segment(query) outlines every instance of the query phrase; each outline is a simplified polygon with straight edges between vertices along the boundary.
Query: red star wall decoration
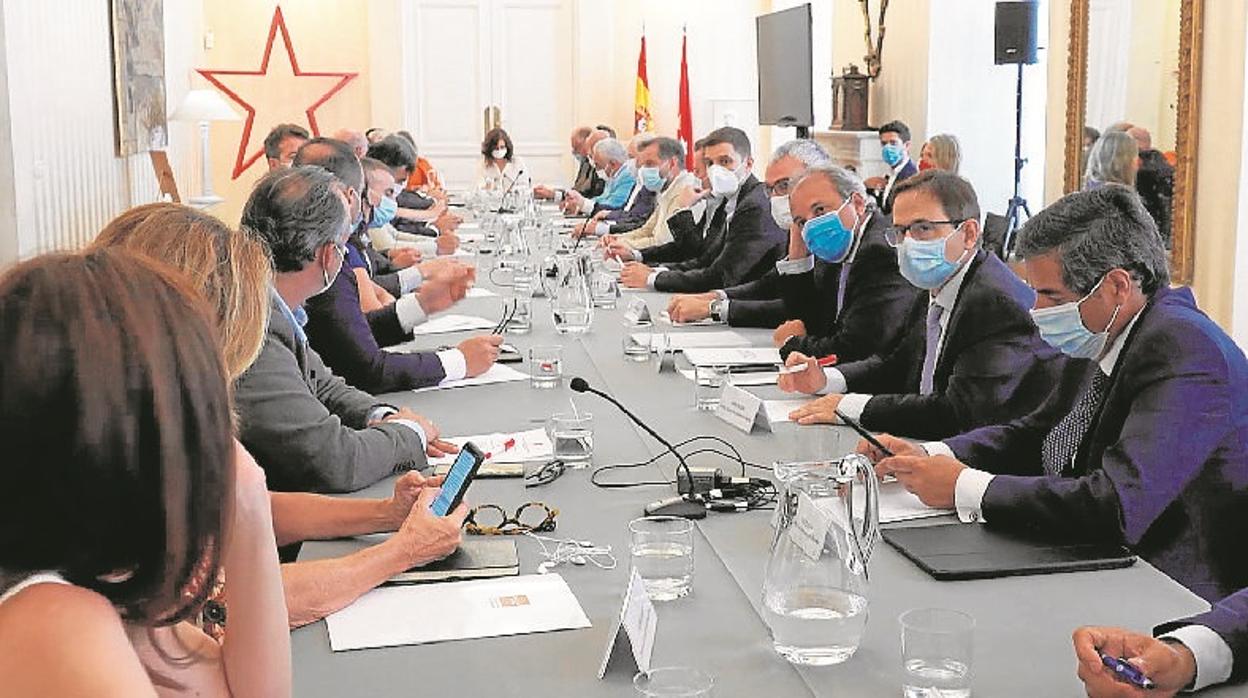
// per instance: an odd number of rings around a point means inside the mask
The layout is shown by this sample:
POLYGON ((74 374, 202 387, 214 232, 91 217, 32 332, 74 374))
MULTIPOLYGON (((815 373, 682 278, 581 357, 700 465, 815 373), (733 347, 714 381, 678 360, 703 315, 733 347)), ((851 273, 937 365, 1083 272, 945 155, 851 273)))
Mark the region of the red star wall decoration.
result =
POLYGON ((322 72, 304 71, 299 66, 291 38, 280 5, 275 9, 260 65, 257 70, 218 70, 198 69, 197 72, 247 112, 231 179, 236 179, 263 156, 263 139, 269 128, 279 123, 293 121, 289 111, 291 104, 311 104, 303 111, 312 135, 320 135, 315 111, 357 76, 358 72, 322 72), (250 147, 257 115, 256 98, 262 96, 272 97, 274 93, 300 100, 296 102, 286 101, 278 107, 263 110, 266 120, 261 121, 263 131, 256 135, 257 145, 250 147), (274 65, 274 71, 270 73, 270 60, 276 37, 280 30, 291 73, 285 73, 285 65, 280 61, 274 65), (250 100, 240 96, 240 92, 248 95, 250 100))

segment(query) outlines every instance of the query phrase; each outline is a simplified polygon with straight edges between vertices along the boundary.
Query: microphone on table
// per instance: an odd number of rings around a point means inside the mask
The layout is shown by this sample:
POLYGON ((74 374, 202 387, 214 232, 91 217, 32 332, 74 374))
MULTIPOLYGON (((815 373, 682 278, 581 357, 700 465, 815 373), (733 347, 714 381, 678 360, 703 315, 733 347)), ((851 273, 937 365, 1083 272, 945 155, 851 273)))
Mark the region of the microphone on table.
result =
POLYGON ((524 170, 520 169, 512 180, 511 183, 505 191, 500 201, 500 205, 496 213, 501 216, 504 212, 506 198, 512 191, 520 179, 524 174, 524 170))
POLYGON ((645 506, 646 515, 660 515, 677 516, 685 518, 705 518, 707 511, 706 506, 700 501, 694 499, 694 478, 684 458, 673 445, 611 395, 590 386, 586 380, 580 377, 574 377, 570 382, 569 386, 574 392, 594 394, 609 402, 675 456, 678 462, 678 478, 682 473, 689 489, 687 494, 658 501, 645 506))

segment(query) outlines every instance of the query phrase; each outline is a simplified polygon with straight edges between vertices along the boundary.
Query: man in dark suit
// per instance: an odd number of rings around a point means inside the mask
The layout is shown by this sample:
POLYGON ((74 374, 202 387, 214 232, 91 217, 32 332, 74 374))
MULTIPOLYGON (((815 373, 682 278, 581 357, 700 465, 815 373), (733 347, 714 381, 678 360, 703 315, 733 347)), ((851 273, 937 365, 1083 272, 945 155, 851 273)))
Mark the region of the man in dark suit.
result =
POLYGON ((899 271, 912 285, 925 290, 911 306, 901 341, 890 351, 820 371, 815 359, 800 353, 789 354, 787 365, 807 365, 807 370, 780 377, 782 390, 826 395, 792 412, 791 418, 801 424, 838 423, 837 409, 871 429, 924 438, 941 438, 1035 410, 1047 392, 1051 372, 1058 369, 1056 353, 1041 340, 1028 313, 1035 294, 999 259, 979 248, 980 211, 974 191, 965 179, 945 171, 930 171, 899 184, 890 243, 898 246, 899 271))
POLYGON ((327 287, 339 273, 350 228, 345 186, 320 167, 302 166, 270 173, 258 182, 244 209, 241 223, 255 232, 269 247, 275 270, 270 321, 260 356, 236 382, 234 397, 239 416, 239 439, 265 471, 271 489, 282 491, 339 492, 361 489, 399 470, 426 465, 426 454, 436 456, 456 449, 438 439, 438 430, 426 419, 408 410, 398 409, 352 387, 331 372, 306 342, 304 303, 327 287))
POLYGON ((307 142, 296 155, 295 164, 321 166, 336 177, 346 190, 356 228, 341 269, 327 289, 308 300, 305 306, 308 316, 307 333, 312 347, 330 367, 355 387, 373 394, 435 385, 445 379, 459 379, 484 373, 497 359, 501 336, 471 337, 458 347, 437 352, 400 353, 383 351, 377 335, 395 344, 410 338, 412 328, 430 314, 448 308, 466 292, 469 278, 465 275, 457 284, 431 280, 421 284, 424 294, 402 296, 394 303, 366 316, 361 308, 358 280, 352 269, 367 265, 365 244, 359 239, 371 214, 368 198, 359 193, 365 191, 363 169, 347 144, 333 139, 319 138, 307 142), (430 293, 440 284, 443 288, 441 293, 430 293))
MULTIPOLYGON (((655 269, 647 265, 662 246, 641 251, 643 262, 628 262, 621 275, 621 283, 631 287, 648 287, 659 291, 694 293, 746 283, 762 276, 783 255, 787 239, 770 215, 770 207, 764 186, 751 172, 753 162, 750 143, 744 132, 733 127, 721 127, 703 139, 705 159, 711 163, 708 173, 716 199, 713 212, 708 209, 704 216, 706 227, 699 254, 683 261, 669 263, 655 269)), ((680 241, 681 235, 673 224, 673 235, 680 241)), ((691 214, 686 211, 672 219, 691 214)))
MULTIPOLYGON (((774 267, 757 279, 743 284, 698 294, 676 294, 667 307, 672 322, 696 322, 712 317, 731 326, 774 328, 791 316, 782 292, 782 283, 779 271, 774 267)), ((809 168, 828 166, 831 161, 826 151, 813 140, 799 139, 784 143, 774 152, 764 174, 764 188, 769 197, 770 215, 780 230, 788 230, 793 222, 789 207, 790 191, 809 168)), ((817 267, 818 276, 821 281, 827 276, 817 267)), ((786 263, 780 260, 777 267, 786 263)))
MULTIPOLYGON (((583 126, 573 130, 570 135, 570 144, 571 152, 577 163, 578 167, 571 189, 577 192, 584 198, 593 198, 601 194, 605 188, 605 182, 597 173, 590 156, 593 147, 600 140, 612 137, 607 131, 583 126)), ((533 196, 540 199, 562 200, 562 188, 542 184, 533 187, 533 196)))
POLYGON ((896 476, 929 505, 956 506, 963 520, 1051 532, 1055 536, 1124 544, 1192 591, 1211 602, 1248 586, 1248 562, 1242 539, 1248 523, 1248 363, 1235 343, 1197 307, 1189 288, 1169 288, 1168 260, 1153 222, 1133 192, 1116 186, 1067 196, 1028 221, 1016 249, 1039 296, 1034 314, 1046 340, 1073 357, 1093 359, 1079 388, 1060 390, 1065 405, 994 428, 923 446, 921 454, 882 460, 877 468, 896 476), (1044 475, 993 474, 1025 462, 1044 475))
POLYGON ((911 144, 911 132, 907 125, 900 121, 895 120, 885 124, 878 129, 882 152, 882 159, 890 169, 887 175, 868 178, 865 183, 883 213, 891 215, 896 185, 918 173, 917 165, 911 159, 908 151, 911 144))
POLYGON ((1248 589, 1244 589, 1216 603, 1210 611, 1186 619, 1164 623, 1154 629, 1156 637, 1110 627, 1085 627, 1075 630, 1073 640, 1079 662, 1078 674, 1091 698, 1170 698, 1180 691, 1198 691, 1209 686, 1248 679, 1248 589), (1100 658, 1102 653, 1131 660, 1157 685, 1156 689, 1146 691, 1132 687, 1118 680, 1103 664, 1100 658))

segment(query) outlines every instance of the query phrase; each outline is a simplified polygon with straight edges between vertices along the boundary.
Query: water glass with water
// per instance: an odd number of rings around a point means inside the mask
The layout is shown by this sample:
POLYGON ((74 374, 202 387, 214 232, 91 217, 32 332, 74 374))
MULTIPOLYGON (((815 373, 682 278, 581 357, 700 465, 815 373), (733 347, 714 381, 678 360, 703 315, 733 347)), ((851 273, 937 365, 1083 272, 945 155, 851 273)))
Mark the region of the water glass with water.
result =
POLYGON ((532 329, 533 311, 532 313, 533 299, 527 296, 516 295, 513 299, 514 311, 506 328, 507 334, 520 335, 528 334, 532 329))
POLYGON ((906 611, 900 617, 904 680, 903 691, 905 698, 927 698, 932 695, 947 698, 970 698, 973 634, 975 623, 970 615, 950 609, 924 608, 906 611))
POLYGON ((713 411, 719 407, 724 386, 728 381, 730 374, 729 366, 708 366, 694 366, 695 398, 695 406, 698 410, 713 411))
POLYGON ((593 453, 593 422, 591 412, 575 411, 568 413, 559 413, 551 416, 547 426, 549 436, 553 444, 554 458, 564 461, 568 469, 580 469, 588 466, 593 453))
POLYGON ((714 679, 711 675, 692 667, 662 667, 640 672, 634 676, 633 684, 638 695, 648 698, 703 698, 713 695, 714 679))
POLYGON ((529 350, 529 359, 531 387, 541 389, 551 389, 556 387, 561 383, 563 371, 562 360, 562 347, 556 346, 536 346, 529 350))
POLYGON ((640 337, 635 337, 631 334, 626 334, 622 340, 623 352, 625 358, 630 361, 637 362, 645 362, 650 359, 651 351, 649 339, 649 335, 643 335, 640 337))
POLYGON ((591 292, 594 308, 612 309, 616 307, 620 295, 618 278, 604 267, 604 263, 598 262, 594 266, 590 279, 591 292))
POLYGON ((693 548, 694 542, 692 521, 683 518, 668 516, 654 516, 635 519, 629 523, 631 537, 631 562, 641 578, 648 596, 655 601, 668 601, 683 597, 691 591, 694 567, 693 548))

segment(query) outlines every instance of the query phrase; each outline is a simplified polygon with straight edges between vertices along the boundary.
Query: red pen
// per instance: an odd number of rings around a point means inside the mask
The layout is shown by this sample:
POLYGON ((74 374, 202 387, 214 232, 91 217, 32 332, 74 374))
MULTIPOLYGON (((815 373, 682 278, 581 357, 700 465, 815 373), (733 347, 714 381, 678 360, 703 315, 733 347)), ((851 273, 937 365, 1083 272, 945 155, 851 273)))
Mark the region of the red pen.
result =
MULTIPOLYGON (((825 368, 833 366, 838 363, 838 357, 834 354, 816 359, 816 366, 820 368, 825 368)), ((779 375, 789 375, 801 372, 807 370, 807 364, 804 363, 793 366, 780 368, 779 375)))
MULTIPOLYGON (((500 452, 500 454, 505 452, 513 448, 516 444, 516 439, 513 437, 505 441, 502 449, 500 452)), ((491 452, 487 452, 485 455, 485 460, 491 460, 494 454, 491 452)))

